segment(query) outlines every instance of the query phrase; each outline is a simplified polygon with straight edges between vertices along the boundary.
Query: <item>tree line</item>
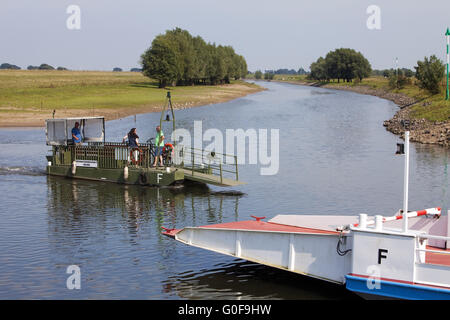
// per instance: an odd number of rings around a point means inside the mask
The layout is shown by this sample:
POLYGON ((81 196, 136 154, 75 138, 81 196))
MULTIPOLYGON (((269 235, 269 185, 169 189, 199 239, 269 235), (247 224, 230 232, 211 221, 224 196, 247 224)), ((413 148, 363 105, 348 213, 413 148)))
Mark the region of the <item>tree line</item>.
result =
POLYGON ((247 71, 247 64, 244 57, 235 53, 234 49, 230 46, 225 46, 207 43, 199 36, 193 37, 188 31, 177 28, 175 29, 166 31, 166 33, 156 36, 152 42, 151 47, 142 54, 141 59, 141 63, 144 75, 159 81, 159 86, 164 87, 168 85, 184 85, 229 83, 233 79, 245 78, 247 71))
POLYGON ((369 62, 361 53, 349 48, 341 48, 330 52, 324 57, 319 57, 316 62, 312 63, 310 67, 309 79, 324 81, 336 80, 350 82, 354 79, 361 81, 365 78, 369 77, 371 74, 385 77, 389 79, 389 87, 393 89, 401 89, 406 85, 413 84, 413 77, 415 77, 414 84, 421 88, 426 90, 435 95, 442 91, 445 68, 443 62, 434 55, 428 57, 424 57, 423 61, 417 61, 417 66, 414 67, 415 71, 405 68, 378 70, 372 70, 369 62))
POLYGON ((265 70, 265 73, 269 74, 288 75, 302 75, 307 74, 307 71, 300 67, 297 71, 293 69, 282 68, 275 70, 265 70))
POLYGON ((364 78, 369 77, 372 71, 370 63, 361 53, 349 48, 341 48, 330 52, 324 57, 319 57, 316 62, 313 62, 310 67, 310 73, 308 76, 310 79, 322 81, 328 81, 337 79, 339 83, 341 79, 346 82, 350 82, 357 78, 360 82, 364 78))

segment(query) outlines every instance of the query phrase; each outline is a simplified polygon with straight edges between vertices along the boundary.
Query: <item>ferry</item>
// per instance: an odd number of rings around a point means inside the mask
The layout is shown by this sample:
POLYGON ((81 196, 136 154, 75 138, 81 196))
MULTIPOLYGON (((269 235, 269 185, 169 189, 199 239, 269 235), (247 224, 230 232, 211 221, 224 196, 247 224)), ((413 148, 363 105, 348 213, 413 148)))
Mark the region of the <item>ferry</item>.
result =
POLYGON ((163 234, 185 244, 307 276, 342 285, 347 289, 367 298, 404 299, 429 299, 446 300, 450 299, 450 223, 448 215, 441 215, 441 207, 408 212, 409 140, 409 132, 405 132, 405 143, 401 145, 401 154, 405 155, 404 191, 403 208, 392 216, 379 215, 369 216, 363 213, 358 215, 278 215, 267 221, 265 217, 252 216, 250 220, 175 229, 163 228, 163 234))
MULTIPOLYGON (((127 143, 110 141, 105 141, 105 117, 72 117, 70 118, 54 118, 45 120, 46 136, 46 144, 52 148, 46 157, 47 161, 46 171, 48 175, 60 176, 69 178, 102 181, 126 184, 135 184, 146 186, 166 187, 179 185, 187 181, 204 184, 208 184, 225 187, 243 184, 243 182, 238 180, 238 165, 236 156, 207 151, 180 144, 175 141, 165 143, 162 154, 163 158, 163 167, 153 167, 155 156, 155 146, 151 138, 145 143, 139 143, 139 147, 131 148, 127 143), (72 132, 76 122, 78 123, 82 138, 82 143, 74 144, 72 138, 72 132)), ((161 113, 160 125, 163 129, 163 122, 172 122, 172 133, 175 129, 175 116, 169 91, 166 98, 166 102, 161 113)))

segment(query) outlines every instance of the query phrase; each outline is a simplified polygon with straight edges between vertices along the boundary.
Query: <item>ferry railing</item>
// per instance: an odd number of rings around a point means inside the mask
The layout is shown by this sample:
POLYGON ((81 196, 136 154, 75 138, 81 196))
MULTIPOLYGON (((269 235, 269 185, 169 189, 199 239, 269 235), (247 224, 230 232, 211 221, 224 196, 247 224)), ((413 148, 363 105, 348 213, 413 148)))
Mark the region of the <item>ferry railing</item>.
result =
POLYGON ((443 246, 448 248, 450 241, 450 236, 441 236, 425 234, 420 234, 416 236, 415 247, 415 260, 413 274, 413 282, 423 284, 438 286, 450 287, 450 280, 449 276, 450 268, 448 264, 448 255, 450 255, 450 251, 443 248, 441 249, 430 249, 426 247, 428 239, 447 241, 443 246), (427 256, 427 253, 431 255, 433 256, 427 256))
POLYGON ((221 184, 224 178, 239 180, 238 166, 237 157, 234 155, 228 155, 209 150, 205 150, 181 145, 176 145, 174 148, 173 162, 174 166, 189 170, 193 176, 199 173, 214 175, 220 177, 221 184))
POLYGON ((427 253, 427 252, 432 253, 437 253, 446 255, 450 255, 450 251, 448 251, 444 249, 440 250, 428 249, 424 246, 421 246, 423 240, 433 239, 434 240, 441 240, 447 242, 445 243, 450 243, 450 237, 448 236, 441 236, 425 234, 421 234, 417 236, 418 240, 416 244, 415 249, 416 253, 423 253, 418 260, 419 262, 424 263, 425 263, 425 259, 426 258, 422 255, 427 253))
POLYGON ((100 142, 102 143, 90 143, 87 145, 80 145, 58 146, 53 148, 53 157, 56 165, 69 165, 74 161, 97 161, 97 168, 114 169, 120 169, 126 166, 137 167, 144 167, 148 168, 152 163, 152 146, 148 144, 140 144, 139 148, 135 149, 129 148, 127 144, 110 142, 106 143, 100 142))

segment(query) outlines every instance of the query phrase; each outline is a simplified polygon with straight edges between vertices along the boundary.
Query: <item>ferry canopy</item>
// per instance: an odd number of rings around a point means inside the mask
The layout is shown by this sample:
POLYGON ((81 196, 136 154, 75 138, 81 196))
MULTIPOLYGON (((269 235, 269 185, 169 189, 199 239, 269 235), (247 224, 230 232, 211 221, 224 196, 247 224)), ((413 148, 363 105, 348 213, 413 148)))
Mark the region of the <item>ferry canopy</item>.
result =
POLYGON ((65 145, 72 144, 72 130, 77 122, 80 124, 79 128, 81 132, 83 142, 104 142, 105 136, 105 124, 104 117, 81 117, 77 118, 72 118, 50 119, 46 119, 46 145, 65 145))

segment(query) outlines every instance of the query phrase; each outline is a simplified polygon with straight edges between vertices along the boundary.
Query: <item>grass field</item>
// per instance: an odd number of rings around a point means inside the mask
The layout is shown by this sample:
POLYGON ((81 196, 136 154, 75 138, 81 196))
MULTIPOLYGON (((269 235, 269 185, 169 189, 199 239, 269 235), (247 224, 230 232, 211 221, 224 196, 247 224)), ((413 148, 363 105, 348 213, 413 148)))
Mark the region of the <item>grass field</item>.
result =
MULTIPOLYGON (((137 72, 66 71, 28 70, 0 70, 0 126, 43 126, 44 120, 51 117, 54 109, 56 117, 103 115, 109 120, 138 113, 160 111, 165 101, 167 90, 158 88, 157 83, 137 72)), ((175 108, 184 108, 213 103, 222 102, 261 90, 259 86, 240 81, 235 81, 229 85, 171 87, 172 101, 175 108)))
POLYGON ((344 86, 350 87, 365 86, 372 89, 401 94, 414 99, 417 102, 410 107, 411 111, 410 115, 414 118, 421 119, 423 118, 432 121, 442 122, 450 120, 450 100, 445 100, 445 81, 442 82, 442 90, 440 94, 433 95, 415 85, 416 79, 412 77, 412 83, 401 89, 391 89, 389 86, 388 79, 380 76, 370 77, 365 79, 361 82, 353 82, 349 83, 343 82, 319 82, 312 80, 308 80, 305 75, 275 75, 274 80, 281 81, 294 82, 309 84, 315 83, 320 86, 331 86, 335 87, 344 86))

